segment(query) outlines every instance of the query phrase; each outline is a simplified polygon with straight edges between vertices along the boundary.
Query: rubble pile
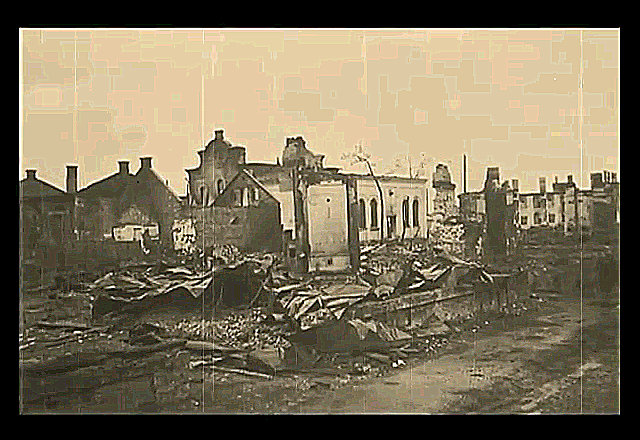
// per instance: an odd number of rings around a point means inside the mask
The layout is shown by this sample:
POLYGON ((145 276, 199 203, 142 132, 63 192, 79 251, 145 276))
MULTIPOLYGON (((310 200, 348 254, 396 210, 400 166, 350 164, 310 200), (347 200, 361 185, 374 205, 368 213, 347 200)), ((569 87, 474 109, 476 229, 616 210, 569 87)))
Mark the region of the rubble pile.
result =
POLYGON ((194 258, 152 265, 147 264, 129 265, 111 271, 92 282, 76 286, 78 291, 43 292, 43 304, 34 302, 22 312, 30 317, 19 337, 23 368, 33 380, 31 398, 38 399, 57 393, 58 386, 52 383, 43 388, 36 382, 42 371, 58 369, 74 378, 87 368, 98 376, 105 372, 126 376, 140 374, 153 365, 170 365, 178 371, 218 371, 217 377, 231 382, 235 374, 265 379, 311 374, 309 386, 336 386, 371 376, 382 376, 393 370, 436 355, 462 332, 473 332, 501 314, 517 315, 526 311, 524 304, 509 293, 508 279, 518 280, 526 288, 535 287, 525 299, 540 299, 533 290, 552 289, 555 277, 549 275, 565 258, 570 265, 575 254, 542 255, 510 263, 515 269, 511 271, 464 260, 445 250, 431 250, 423 242, 391 243, 362 247, 360 272, 355 275, 292 274, 278 266, 279 260, 270 254, 242 254, 232 247, 219 247, 194 258), (69 303, 65 316, 48 314, 47 306, 52 301, 69 303), (190 304, 185 308, 156 316, 151 312, 175 304, 190 304), (72 304, 89 305, 90 312, 74 313, 72 304), (86 353, 72 362, 65 361, 66 356, 78 352, 86 353), (129 314, 130 306, 141 312, 129 314))
POLYGON ((235 262, 241 258, 241 254, 237 248, 229 244, 222 245, 216 245, 212 246, 210 254, 214 261, 223 264, 229 264, 235 262))
POLYGON ((434 246, 444 249, 449 252, 460 256, 464 250, 464 235, 465 231, 463 223, 451 224, 438 222, 434 222, 431 230, 430 231, 430 236, 434 246))

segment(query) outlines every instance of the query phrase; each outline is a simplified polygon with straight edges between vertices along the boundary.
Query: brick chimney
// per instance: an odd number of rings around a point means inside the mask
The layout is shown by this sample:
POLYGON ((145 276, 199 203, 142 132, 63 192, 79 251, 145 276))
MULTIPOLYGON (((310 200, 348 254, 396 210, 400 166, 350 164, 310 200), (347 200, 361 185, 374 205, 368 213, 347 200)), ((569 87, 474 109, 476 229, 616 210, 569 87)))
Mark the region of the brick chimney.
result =
POLYGON ((38 170, 32 169, 27 169, 26 172, 26 177, 28 180, 32 180, 36 179, 36 171, 38 170))
POLYGON ((152 157, 144 157, 140 158, 140 165, 141 169, 151 169, 152 164, 151 166, 152 157))
POLYGON ((67 173, 66 176, 66 192, 69 194, 76 194, 78 187, 78 173, 77 175, 78 165, 67 165, 66 168, 67 173))
POLYGON ((214 134, 215 134, 214 140, 224 140, 224 130, 220 129, 219 130, 215 130, 214 134))
POLYGON ((498 185, 499 185, 500 176, 499 173, 499 167, 487 167, 486 172, 486 177, 484 185, 485 190, 490 187, 491 184, 492 186, 493 181, 497 181, 498 185))
POLYGON ((518 192, 519 190, 519 180, 517 179, 512 179, 512 187, 514 191, 518 192))
POLYGON ((539 177, 539 182, 540 194, 546 194, 546 178, 544 177, 539 177))
MULTIPOLYGON (((591 188, 593 189, 597 188, 601 188, 603 187, 606 180, 604 182, 603 179, 603 174, 601 173, 591 173, 591 188)), ((605 178, 608 177, 605 173, 605 178)))
POLYGON ((573 184, 574 183, 573 181, 573 177, 572 175, 568 175, 567 177, 567 181, 569 184, 573 184))
POLYGON ((119 174, 129 174, 129 161, 118 161, 119 169, 119 174))

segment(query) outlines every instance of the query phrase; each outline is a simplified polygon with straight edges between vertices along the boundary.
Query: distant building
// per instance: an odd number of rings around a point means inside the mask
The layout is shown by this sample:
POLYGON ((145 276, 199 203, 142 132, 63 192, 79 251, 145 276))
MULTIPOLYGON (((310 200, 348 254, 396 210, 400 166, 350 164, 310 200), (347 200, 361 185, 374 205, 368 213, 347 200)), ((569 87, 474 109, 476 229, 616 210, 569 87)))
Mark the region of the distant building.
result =
MULTIPOLYGON (((539 178, 539 192, 519 193, 518 182, 515 178, 507 188, 507 205, 514 200, 514 227, 520 231, 534 230, 538 228, 551 228, 570 234, 579 231, 584 235, 612 231, 619 220, 619 184, 615 173, 606 171, 591 174, 591 188, 582 190, 577 187, 570 174, 565 182, 555 181, 552 185, 552 191, 548 191, 545 177, 539 178)), ((468 192, 459 195, 460 211, 461 217, 464 221, 486 224, 486 204, 484 192, 468 192)))
POLYGON ((518 193, 518 214, 516 219, 520 229, 527 230, 533 227, 542 226, 546 226, 556 228, 563 226, 563 213, 564 193, 560 191, 547 191, 545 178, 541 177, 539 181, 540 187, 539 192, 535 193, 518 193))

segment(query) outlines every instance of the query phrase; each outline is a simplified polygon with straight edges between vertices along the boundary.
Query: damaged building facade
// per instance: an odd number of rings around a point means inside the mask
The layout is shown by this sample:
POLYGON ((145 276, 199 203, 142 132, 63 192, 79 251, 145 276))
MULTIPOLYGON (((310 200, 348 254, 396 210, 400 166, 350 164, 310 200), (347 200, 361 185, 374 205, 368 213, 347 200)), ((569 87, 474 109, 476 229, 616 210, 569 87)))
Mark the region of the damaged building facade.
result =
POLYGON ((246 162, 246 147, 232 145, 224 136, 223 130, 216 130, 214 139, 199 153, 200 163, 197 168, 187 170, 189 183, 186 207, 176 227, 180 228, 193 223, 198 246, 205 248, 215 245, 233 245, 244 251, 280 251, 289 265, 297 270, 352 271, 357 268, 359 243, 383 239, 426 238, 427 200, 426 180, 405 178, 396 176, 375 176, 341 172, 339 168, 325 167, 324 155, 312 153, 301 136, 287 138, 281 156, 276 163, 246 162))
MULTIPOLYGON (((557 232, 563 235, 590 236, 597 234, 607 234, 615 231, 619 218, 619 184, 615 173, 605 171, 591 174, 591 189, 579 189, 573 180, 573 176, 569 175, 566 182, 558 182, 557 176, 549 191, 545 177, 539 177, 539 192, 520 193, 518 179, 513 179, 494 187, 497 193, 504 192, 506 203, 507 247, 511 245, 510 241, 527 240, 530 235, 544 230, 557 232)), ((489 216, 487 189, 486 185, 482 191, 466 192, 459 195, 460 213, 466 229, 477 232, 467 234, 469 240, 482 236, 486 231, 487 225, 495 223, 489 216)), ((487 174, 496 173, 495 169, 489 168, 487 174)))
POLYGON ((457 215, 457 207, 455 193, 456 184, 452 182, 450 173, 447 166, 443 164, 438 164, 432 178, 432 186, 434 189, 434 195, 433 206, 431 212, 431 216, 433 220, 443 222, 452 217, 457 215))
POLYGON ((458 207, 456 203, 455 190, 456 186, 453 182, 448 167, 444 164, 438 164, 432 176, 432 186, 434 191, 433 200, 428 218, 428 227, 429 241, 434 247, 443 249, 453 254, 460 255, 463 253, 464 243, 462 239, 464 234, 464 226, 460 220, 458 214, 458 207))

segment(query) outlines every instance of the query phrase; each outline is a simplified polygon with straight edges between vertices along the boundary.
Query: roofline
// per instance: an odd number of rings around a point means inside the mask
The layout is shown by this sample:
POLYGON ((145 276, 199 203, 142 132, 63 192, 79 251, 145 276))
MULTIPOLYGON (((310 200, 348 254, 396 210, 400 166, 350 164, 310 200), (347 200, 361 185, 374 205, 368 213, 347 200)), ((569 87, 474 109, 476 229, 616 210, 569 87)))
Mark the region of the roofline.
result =
POLYGON ((257 178, 247 171, 243 169, 239 172, 243 173, 249 177, 257 186, 263 190, 272 198, 279 204, 280 203, 270 192, 257 178))
MULTIPOLYGON (((153 173, 153 174, 162 185, 170 192, 172 196, 179 200, 179 196, 154 169, 150 168, 147 169, 153 173)), ((140 168, 136 174, 134 175, 138 175, 143 170, 148 168, 141 168, 140 168)))
POLYGON ((229 189, 235 181, 239 178, 241 174, 248 176, 257 186, 268 194, 276 203, 280 204, 279 200, 260 182, 252 175, 246 169, 241 169, 228 183, 220 194, 217 195, 211 203, 215 206, 216 201, 224 195, 229 189))
MULTIPOLYGON (((24 182, 28 180, 33 180, 38 182, 52 189, 61 193, 61 194, 58 195, 70 195, 70 194, 63 190, 43 180, 36 177, 32 179, 29 179, 26 178, 19 181, 20 183, 24 182)), ((42 197, 40 196, 33 196, 34 197, 42 197)), ((27 196, 27 197, 31 197, 31 196, 27 196)))
POLYGON ((257 162, 248 162, 243 164, 242 163, 242 167, 250 166, 267 167, 275 167, 282 168, 282 166, 277 164, 278 163, 257 162))
MULTIPOLYGON (((397 181, 414 182, 418 182, 427 183, 429 179, 423 178, 416 178, 400 176, 388 175, 376 175, 375 179, 391 181, 395 180, 397 181)), ((352 177, 364 179, 368 180, 372 180, 375 178, 369 174, 347 173, 340 172, 339 174, 348 177, 352 177)))
MULTIPOLYGON (((96 184, 97 185, 108 180, 117 176, 122 175, 118 172, 103 178, 95 181, 89 184, 83 188, 78 190, 77 193, 82 193, 87 191, 88 190, 94 188, 96 184)), ((128 176, 132 177, 133 175, 134 174, 128 173, 128 176)))
POLYGON ((564 194, 561 192, 551 191, 547 191, 544 193, 536 192, 522 193, 518 193, 519 195, 526 196, 538 195, 555 194, 564 194))

